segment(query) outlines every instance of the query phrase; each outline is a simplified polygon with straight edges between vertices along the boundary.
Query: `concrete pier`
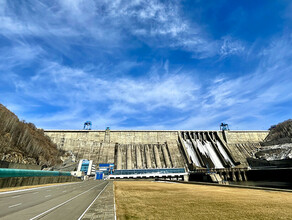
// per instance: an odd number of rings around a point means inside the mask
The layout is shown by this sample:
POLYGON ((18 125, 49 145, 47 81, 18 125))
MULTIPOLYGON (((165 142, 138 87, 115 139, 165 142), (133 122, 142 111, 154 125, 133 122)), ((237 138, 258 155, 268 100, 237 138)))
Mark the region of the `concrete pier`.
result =
POLYGON ((127 147, 127 169, 132 169, 132 153, 131 155, 132 150, 131 147, 133 146, 129 145, 127 147))
POLYGON ((117 168, 115 169, 119 169, 117 170, 122 169, 122 155, 120 147, 118 145, 117 154, 117 160, 116 165, 117 163, 117 168))
POLYGON ((141 169, 142 168, 142 164, 141 155, 140 146, 138 145, 136 145, 136 157, 137 169, 141 169))
POLYGON ((145 149, 146 161, 146 167, 148 168, 152 168, 151 163, 151 159, 150 155, 149 146, 147 145, 145 145, 145 149))
POLYGON ((171 164, 169 157, 168 152, 166 148, 166 146, 164 143, 162 146, 162 149, 165 161, 166 167, 168 168, 172 167, 171 164))
POLYGON ((241 173, 241 171, 236 172, 238 173, 238 181, 243 181, 241 173))
POLYGON ((247 181, 248 180, 246 174, 246 172, 244 171, 242 171, 243 181, 247 181))
POLYGON ((237 181, 235 173, 235 171, 230 172, 233 173, 231 175, 232 177, 232 181, 236 182, 237 181))
POLYGON ((161 162, 160 159, 157 145, 154 145, 154 152, 155 156, 156 166, 158 168, 162 168, 161 162))

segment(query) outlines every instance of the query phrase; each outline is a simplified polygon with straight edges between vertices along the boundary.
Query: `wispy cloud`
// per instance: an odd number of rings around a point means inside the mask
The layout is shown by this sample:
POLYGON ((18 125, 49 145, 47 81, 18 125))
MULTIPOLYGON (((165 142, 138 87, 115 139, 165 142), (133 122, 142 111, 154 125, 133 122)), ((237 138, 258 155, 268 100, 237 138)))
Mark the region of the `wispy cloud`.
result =
MULTIPOLYGON (((251 38, 240 36, 233 26, 229 28, 230 19, 222 20, 222 26, 216 27, 221 24, 216 21, 212 31, 211 21, 189 12, 185 13, 188 8, 183 5, 186 1, 170 1, 148 0, 122 1, 65 0, 61 1, 32 1, 26 2, 0 1, 0 99, 22 116, 44 128, 79 128, 82 121, 90 119, 95 122, 95 128, 103 128, 109 125, 119 128, 196 129, 208 128, 216 129, 219 123, 224 120, 237 128, 260 128, 266 128, 277 120, 284 119, 292 113, 286 106, 291 106, 292 98, 290 94, 291 82, 291 38, 288 24, 284 31, 262 42, 262 38, 251 38)), ((198 11, 204 11, 203 2, 195 1, 198 11)), ((234 18, 238 10, 234 10, 231 21, 237 22, 234 18)), ((240 19, 241 24, 250 18, 245 17, 240 19)), ((242 5, 240 12, 247 10, 242 5)))
POLYGON ((156 0, 138 1, 122 1, 118 0, 112 1, 97 1, 89 0, 85 1, 34 1, 30 3, 19 6, 18 2, 8 1, 2 1, 2 9, 0 12, 0 30, 2 35, 8 38, 19 39, 25 37, 37 37, 42 38, 47 44, 70 57, 69 47, 76 44, 93 45, 104 49, 115 47, 119 48, 124 47, 126 42, 133 36, 153 47, 171 47, 192 52, 194 57, 199 59, 209 57, 216 55, 224 55, 241 51, 242 47, 239 41, 233 41, 230 39, 213 39, 207 36, 206 30, 197 23, 189 20, 184 16, 179 4, 176 2, 161 2, 156 0), (128 35, 124 35, 125 31, 128 35))
MULTIPOLYGON (((138 79, 132 79, 131 77, 113 78, 108 79, 100 78, 93 73, 80 69, 75 69, 58 64, 45 62, 42 68, 33 76, 28 79, 15 78, 14 81, 19 93, 31 99, 41 101, 53 106, 57 106, 73 115, 68 118, 73 118, 80 114, 92 114, 96 111, 101 113, 106 110, 108 117, 115 117, 123 115, 127 118, 132 114, 142 115, 145 114, 150 114, 160 108, 177 109, 181 111, 185 111, 191 107, 188 103, 192 103, 197 99, 200 86, 194 82, 194 79, 187 75, 181 74, 163 73, 164 64, 161 67, 161 75, 153 77, 151 73, 138 79)), ((67 121, 67 116, 62 119, 67 121)), ((50 116, 50 120, 54 120, 55 116, 52 119, 50 116)))
POLYGON ((192 116, 178 126, 184 126, 191 128, 195 124, 199 127, 205 127, 206 124, 213 124, 213 129, 215 129, 223 119, 230 123, 233 129, 243 128, 256 129, 266 129, 272 124, 277 123, 274 119, 275 115, 283 120, 291 116, 292 111, 284 107, 283 104, 288 106, 292 101, 292 95, 290 91, 292 84, 291 76, 292 68, 289 63, 292 56, 291 50, 286 47, 291 44, 291 37, 286 36, 271 43, 263 52, 259 52, 261 58, 261 62, 256 70, 252 73, 234 78, 221 76, 213 81, 205 91, 205 95, 201 96, 200 114, 194 117, 192 116))
POLYGON ((222 56, 226 56, 230 55, 239 54, 243 52, 244 52, 245 46, 244 48, 243 43, 237 40, 235 40, 230 37, 225 37, 223 40, 223 42, 220 48, 220 53, 222 56))
POLYGON ((57 63, 49 63, 45 62, 42 69, 35 75, 30 78, 25 85, 22 85, 23 91, 32 96, 37 97, 48 97, 48 101, 56 102, 56 98, 61 95, 70 99, 78 99, 82 97, 88 101, 93 101, 114 100, 132 104, 142 104, 148 109, 154 109, 165 105, 166 106, 177 108, 186 108, 183 99, 194 100, 193 93, 198 90, 198 87, 189 76, 180 74, 181 75, 163 74, 157 77, 159 78, 153 77, 147 78, 148 75, 139 79, 134 79, 122 77, 120 78, 108 79, 108 80, 100 78, 93 73, 86 72, 81 69, 75 69, 60 65, 57 63))
MULTIPOLYGON (((234 78, 222 75, 210 82, 206 88, 187 73, 172 74, 172 70, 164 69, 167 63, 153 67, 155 73, 160 70, 160 75, 153 75, 153 71, 138 79, 127 77, 109 79, 97 77, 93 72, 87 72, 82 69, 75 69, 55 63, 44 63, 43 68, 27 81, 17 80, 19 92, 35 99, 42 100, 49 104, 61 107, 63 113, 37 121, 50 122, 61 120, 65 122, 74 121, 78 118, 83 119, 95 117, 98 113, 103 115, 104 119, 98 115, 99 120, 98 124, 112 123, 114 127, 122 127, 123 121, 133 117, 143 118, 146 114, 151 115, 155 112, 165 108, 169 110, 178 111, 183 115, 179 120, 174 120, 171 124, 167 121, 157 123, 153 122, 150 126, 160 128, 171 128, 175 127, 183 129, 204 128, 208 123, 213 125, 209 128, 216 129, 221 120, 226 120, 237 128, 244 127, 258 128, 258 121, 263 120, 264 115, 274 115, 273 106, 285 102, 292 102, 290 91, 292 84, 290 77, 291 67, 287 68, 286 63, 292 56, 291 52, 287 52, 286 46, 291 40, 282 39, 261 53, 262 59, 261 64, 255 72, 234 78), (65 112, 70 112, 70 116, 64 118, 65 112), (277 50, 278 56, 272 56, 277 50), (275 59, 283 61, 275 63, 275 59)), ((151 120, 155 120, 154 116, 146 117, 144 122, 151 120)), ((261 128, 267 128, 272 119, 266 122, 261 128)), ((140 128, 147 128, 146 124, 140 128)))

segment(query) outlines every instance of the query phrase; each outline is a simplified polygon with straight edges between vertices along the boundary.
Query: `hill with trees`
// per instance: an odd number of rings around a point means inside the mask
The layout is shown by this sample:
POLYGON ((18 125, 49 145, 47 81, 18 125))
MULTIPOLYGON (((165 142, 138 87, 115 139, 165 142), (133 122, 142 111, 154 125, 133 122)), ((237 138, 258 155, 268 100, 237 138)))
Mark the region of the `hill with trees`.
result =
POLYGON ((271 126, 269 130, 270 130, 269 134, 268 135, 265 139, 263 143, 265 145, 277 144, 292 143, 292 119, 290 119, 275 125, 271 126))
POLYGON ((4 106, 0 103, 0 160, 10 162, 22 163, 27 164, 35 164, 43 166, 53 166, 62 163, 60 156, 64 154, 64 152, 58 149, 56 144, 53 143, 48 136, 45 135, 43 129, 37 129, 35 125, 31 123, 27 123, 24 121, 20 121, 18 117, 4 106))

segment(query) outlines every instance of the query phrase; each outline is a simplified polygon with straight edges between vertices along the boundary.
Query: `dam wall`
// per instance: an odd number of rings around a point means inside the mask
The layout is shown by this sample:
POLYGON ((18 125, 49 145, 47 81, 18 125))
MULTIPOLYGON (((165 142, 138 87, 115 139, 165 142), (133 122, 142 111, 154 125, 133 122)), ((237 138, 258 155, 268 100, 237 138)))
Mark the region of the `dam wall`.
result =
POLYGON ((226 135, 226 140, 228 144, 248 143, 258 143, 264 140, 268 134, 270 132, 268 131, 225 131, 221 132, 222 136, 226 135))
POLYGON ((45 131, 45 134, 49 136, 53 142, 57 144, 59 148, 67 151, 71 151, 78 159, 86 158, 91 160, 95 163, 114 163, 116 169, 125 169, 162 168, 167 168, 184 167, 184 160, 181 155, 178 143, 178 131, 115 131, 107 130, 103 131, 85 130, 53 130, 49 131, 45 131))
POLYGON ((79 159, 83 158, 93 160, 94 163, 115 163, 115 169, 139 169, 176 168, 189 167, 189 169, 193 169, 197 167, 208 168, 217 168, 243 166, 247 166, 246 158, 251 156, 260 147, 260 143, 267 135, 269 131, 169 131, 142 131, 96 130, 46 130, 45 134, 49 136, 53 142, 57 144, 59 148, 71 152, 79 159))
POLYGON ((235 160, 239 161, 244 165, 248 165, 246 158, 254 156, 254 152, 255 154, 261 146, 260 147, 260 142, 261 142, 265 139, 269 132, 267 131, 225 131, 221 133, 224 140, 225 140, 228 148, 234 157, 235 160))

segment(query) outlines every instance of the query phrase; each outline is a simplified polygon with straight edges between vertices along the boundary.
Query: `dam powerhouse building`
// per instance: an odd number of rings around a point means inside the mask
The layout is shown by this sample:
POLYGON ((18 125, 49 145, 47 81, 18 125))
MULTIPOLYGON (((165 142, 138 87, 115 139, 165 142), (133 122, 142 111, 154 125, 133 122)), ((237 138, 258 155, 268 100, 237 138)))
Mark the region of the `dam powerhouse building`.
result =
POLYGON ((71 151, 78 159, 85 159, 92 160, 94 164, 114 164, 114 171, 110 178, 174 178, 179 179, 183 178, 187 180, 190 174, 213 172, 217 173, 222 179, 241 180, 246 179, 245 172, 248 168, 247 158, 252 157, 260 146, 260 142, 268 135, 268 131, 203 131, 189 130, 191 131, 159 130, 155 131, 111 130, 46 130, 45 134, 49 136, 53 142, 57 144, 59 148, 67 151, 71 151))

